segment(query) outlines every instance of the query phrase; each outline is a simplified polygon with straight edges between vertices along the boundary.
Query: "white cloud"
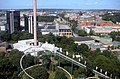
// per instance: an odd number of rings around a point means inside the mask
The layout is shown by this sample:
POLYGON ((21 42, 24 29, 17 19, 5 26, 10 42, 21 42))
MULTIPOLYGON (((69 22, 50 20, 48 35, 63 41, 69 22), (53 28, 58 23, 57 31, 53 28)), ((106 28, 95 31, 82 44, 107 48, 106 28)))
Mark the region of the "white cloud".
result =
POLYGON ((98 4, 98 2, 93 3, 96 4, 98 4))

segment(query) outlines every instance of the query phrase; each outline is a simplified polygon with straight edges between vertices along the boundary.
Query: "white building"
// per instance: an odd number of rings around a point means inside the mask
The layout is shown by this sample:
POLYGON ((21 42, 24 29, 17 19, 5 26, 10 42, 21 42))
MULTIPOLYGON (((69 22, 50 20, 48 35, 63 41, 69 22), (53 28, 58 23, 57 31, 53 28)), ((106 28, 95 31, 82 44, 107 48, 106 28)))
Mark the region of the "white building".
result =
POLYGON ((0 31, 6 31, 6 27, 5 24, 1 24, 0 27, 0 31))
POLYGON ((108 34, 112 32, 113 31, 120 31, 120 28, 118 28, 110 26, 90 26, 88 27, 84 27, 83 30, 84 30, 88 33, 90 33, 90 30, 92 30, 96 33, 104 34, 108 34))
POLYGON ((29 15, 28 23, 28 27, 29 33, 33 34, 33 15, 29 15))
POLYGON ((37 54, 37 52, 41 51, 50 50, 48 51, 54 52, 58 50, 59 49, 57 46, 56 48, 54 44, 48 44, 47 42, 45 43, 38 42, 38 46, 34 46, 34 39, 30 39, 28 40, 22 40, 18 41, 18 43, 13 44, 14 49, 18 49, 20 51, 25 53, 23 54, 29 53, 34 56, 38 55, 37 54))
POLYGON ((59 35, 59 27, 56 23, 50 22, 44 23, 46 22, 39 22, 38 25, 38 30, 40 30, 43 36, 44 35, 51 33, 56 36, 59 35))

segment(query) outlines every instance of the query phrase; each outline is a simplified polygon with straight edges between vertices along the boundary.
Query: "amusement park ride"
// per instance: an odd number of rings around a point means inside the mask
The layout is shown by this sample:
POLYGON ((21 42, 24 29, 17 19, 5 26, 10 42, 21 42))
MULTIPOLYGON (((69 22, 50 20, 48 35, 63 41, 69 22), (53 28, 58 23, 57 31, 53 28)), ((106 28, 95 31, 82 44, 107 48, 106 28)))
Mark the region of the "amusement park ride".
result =
MULTIPOLYGON (((36 21, 37 23, 36 18, 36 10, 37 12, 36 7, 37 7, 36 2, 37 4, 36 0, 33 0, 33 7, 34 21, 34 39, 24 40, 17 41, 19 42, 14 44, 13 45, 14 49, 18 49, 20 51, 24 52, 24 55, 21 57, 20 64, 22 71, 23 72, 30 78, 33 79, 35 79, 29 75, 25 70, 30 68, 33 67, 35 66, 32 66, 25 69, 24 67, 23 69, 22 62, 24 57, 29 54, 34 56, 35 57, 39 54, 37 53, 41 51, 45 51, 47 50, 57 55, 55 56, 58 56, 58 64, 59 68, 63 69, 66 73, 67 72, 68 76, 69 74, 71 78, 72 79, 72 77, 69 72, 66 71, 66 70, 60 67, 60 58, 65 59, 63 60, 67 60, 67 62, 71 62, 72 63, 71 66, 71 72, 72 74, 73 66, 74 65, 75 65, 79 66, 83 68, 86 68, 86 62, 87 64, 86 60, 84 64, 80 63, 81 58, 80 60, 79 58, 79 61, 76 61, 74 60, 75 56, 73 56, 73 58, 68 57, 68 54, 70 53, 66 52, 66 55, 62 54, 62 48, 55 47, 55 46, 54 44, 50 44, 46 42, 47 43, 42 43, 37 41, 37 30, 36 23, 37 25, 36 21)), ((111 78, 106 75, 108 74, 104 74, 97 71, 93 69, 93 73, 94 73, 104 78, 109 79, 111 78)))

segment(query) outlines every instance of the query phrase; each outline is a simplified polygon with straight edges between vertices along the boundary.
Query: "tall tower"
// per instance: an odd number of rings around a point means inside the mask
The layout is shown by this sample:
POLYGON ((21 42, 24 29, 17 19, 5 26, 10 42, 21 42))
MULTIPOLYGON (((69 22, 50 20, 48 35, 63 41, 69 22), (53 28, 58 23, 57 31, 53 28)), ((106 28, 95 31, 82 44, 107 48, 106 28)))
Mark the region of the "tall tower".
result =
POLYGON ((37 5, 36 4, 36 0, 33 0, 33 7, 34 19, 34 46, 37 46, 37 29, 36 31, 37 26, 35 25, 37 25, 36 18, 36 9, 37 5))

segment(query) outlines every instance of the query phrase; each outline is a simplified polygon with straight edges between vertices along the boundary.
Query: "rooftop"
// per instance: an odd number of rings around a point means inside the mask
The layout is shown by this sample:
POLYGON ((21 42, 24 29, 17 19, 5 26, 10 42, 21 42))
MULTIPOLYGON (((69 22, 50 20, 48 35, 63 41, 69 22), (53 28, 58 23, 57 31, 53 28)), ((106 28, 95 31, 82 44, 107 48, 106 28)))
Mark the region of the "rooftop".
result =
POLYGON ((64 24, 60 24, 59 27, 59 29, 70 29, 70 27, 69 26, 64 24))
POLYGON ((47 24, 46 27, 47 25, 47 29, 56 29, 56 26, 53 24, 47 24))
POLYGON ((91 27, 87 27, 90 29, 94 29, 107 30, 112 30, 112 26, 93 26, 91 27))
POLYGON ((78 37, 74 37, 74 40, 77 41, 86 41, 95 40, 89 37, 84 37, 80 36, 78 37))
POLYGON ((13 44, 14 49, 18 49, 20 51, 24 52, 25 54, 29 52, 31 52, 31 55, 36 56, 37 52, 40 51, 48 50, 52 52, 53 51, 59 50, 58 49, 58 47, 54 47, 56 46, 54 44, 50 44, 46 42, 47 43, 44 43, 38 42, 38 46, 34 46, 33 43, 34 45, 34 39, 29 39, 27 40, 22 40, 18 41, 18 43, 13 44))
POLYGON ((92 38, 99 41, 104 44, 112 45, 112 38, 108 37, 104 37, 92 36, 92 38))
POLYGON ((53 33, 54 32, 58 32, 58 30, 54 29, 41 29, 41 32, 49 32, 53 33))

